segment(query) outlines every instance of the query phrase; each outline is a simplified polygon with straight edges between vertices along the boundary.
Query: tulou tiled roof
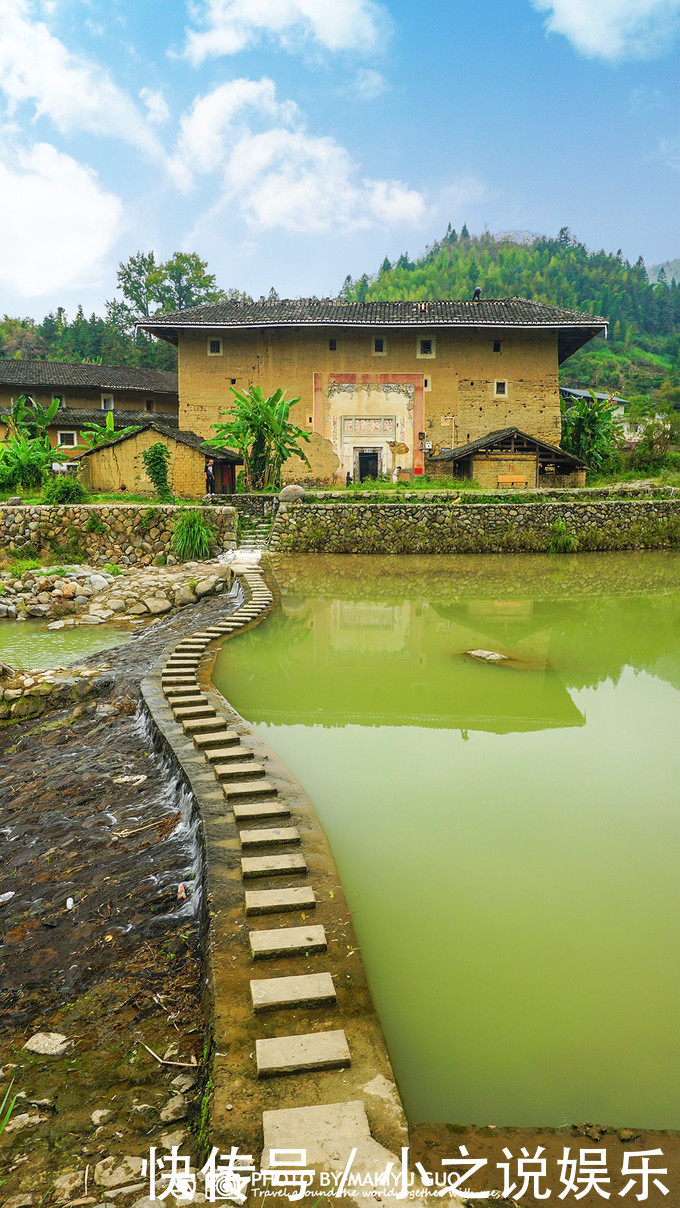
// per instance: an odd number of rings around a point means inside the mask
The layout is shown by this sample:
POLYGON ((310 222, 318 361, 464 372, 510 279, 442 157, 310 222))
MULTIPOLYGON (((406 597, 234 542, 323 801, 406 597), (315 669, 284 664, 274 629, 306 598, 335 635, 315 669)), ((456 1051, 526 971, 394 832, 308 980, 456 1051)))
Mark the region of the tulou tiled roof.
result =
POLYGON ((533 449, 540 455, 569 464, 576 468, 587 468, 582 460, 566 451, 532 436, 512 426, 490 432, 484 436, 461 446, 443 449, 428 460, 443 462, 458 462, 478 452, 494 449, 507 450, 508 441, 513 442, 513 438, 517 443, 516 452, 523 451, 522 446, 533 449))
POLYGON ((467 327, 540 326, 549 327, 580 326, 605 328, 608 320, 600 316, 534 302, 523 298, 483 298, 479 301, 453 300, 371 302, 346 302, 335 299, 306 299, 252 302, 228 302, 202 305, 179 311, 157 315, 138 324, 146 331, 161 333, 164 329, 197 327, 218 328, 285 326, 394 326, 419 327, 456 326, 467 327))
MULTIPOLYGON (((176 415, 159 413, 137 412, 132 410, 116 409, 110 412, 101 410, 95 407, 87 408, 76 408, 60 407, 48 427, 53 430, 68 430, 92 424, 105 428, 107 414, 112 414, 115 430, 134 425, 139 426, 148 424, 151 418, 160 426, 172 429, 178 429, 178 419, 176 415)), ((9 407, 0 407, 0 421, 7 419, 11 413, 9 407)))
POLYGON ((26 390, 36 386, 52 388, 92 388, 106 390, 123 390, 162 393, 177 395, 178 391, 177 373, 146 368, 75 363, 55 361, 0 359, 0 384, 26 390))

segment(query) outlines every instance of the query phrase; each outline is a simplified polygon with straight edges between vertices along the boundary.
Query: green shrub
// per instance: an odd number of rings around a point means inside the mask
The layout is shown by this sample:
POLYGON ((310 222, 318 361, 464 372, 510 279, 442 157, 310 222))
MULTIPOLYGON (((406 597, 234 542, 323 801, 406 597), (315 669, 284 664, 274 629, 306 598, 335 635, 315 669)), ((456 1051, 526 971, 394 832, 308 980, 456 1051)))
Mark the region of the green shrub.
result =
POLYGON ((103 533, 106 531, 106 527, 96 512, 92 512, 83 526, 84 530, 91 533, 103 533))
POLYGON ((87 490, 77 477, 67 474, 50 476, 45 480, 42 490, 42 497, 44 502, 51 505, 56 505, 85 502, 89 497, 87 490))
POLYGON ((123 573, 120 567, 115 563, 106 563, 102 569, 104 573, 114 576, 118 576, 123 573))
POLYGON ((172 548, 181 561, 203 560, 209 557, 215 540, 213 527, 211 521, 205 517, 204 513, 196 509, 183 511, 175 522, 172 540, 172 548))
POLYGON ((551 535, 548 547, 549 552, 554 553, 572 553, 576 551, 579 544, 578 540, 574 535, 569 533, 564 519, 557 519, 553 524, 551 528, 551 535))

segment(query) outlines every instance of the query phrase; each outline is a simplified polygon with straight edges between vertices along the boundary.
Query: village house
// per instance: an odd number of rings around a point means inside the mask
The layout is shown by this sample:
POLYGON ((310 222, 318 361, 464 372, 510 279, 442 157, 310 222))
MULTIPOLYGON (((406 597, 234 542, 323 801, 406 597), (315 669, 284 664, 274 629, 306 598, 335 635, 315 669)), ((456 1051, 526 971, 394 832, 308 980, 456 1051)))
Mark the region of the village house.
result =
MULTIPOLYGON (((516 298, 463 301, 416 301, 349 303, 337 300, 234 302, 204 305, 143 321, 141 328, 178 347, 180 426, 210 440, 212 427, 232 404, 231 386, 242 390, 258 384, 267 395, 283 387, 289 398, 300 396, 290 419, 313 435, 306 449, 312 466, 308 471, 297 458, 287 464, 287 478, 323 484, 361 480, 400 469, 403 478, 452 470, 433 458, 446 449, 455 450, 511 428, 558 453, 561 432, 558 368, 563 361, 608 326, 604 318, 516 298)), ((535 482, 539 482, 539 459, 534 449, 535 482)), ((569 466, 562 461, 563 479, 569 481, 569 466)), ((504 469, 512 476, 512 459, 504 469)))
POLYGON ((146 472, 142 453, 155 444, 163 444, 169 449, 168 476, 173 491, 179 496, 194 498, 203 496, 206 488, 205 469, 208 460, 213 460, 216 492, 231 494, 235 489, 235 467, 242 460, 234 451, 205 447, 201 437, 190 431, 174 430, 159 422, 146 417, 146 421, 133 432, 118 437, 80 455, 80 465, 83 482, 95 493, 117 493, 122 489, 134 494, 153 494, 155 489, 146 472))
POLYGON ((50 444, 76 457, 85 447, 79 443, 79 433, 84 424, 105 423, 103 412, 112 412, 116 430, 147 422, 151 414, 167 427, 177 427, 178 406, 177 373, 152 369, 36 360, 0 359, 0 441, 7 436, 7 418, 12 402, 22 395, 30 398, 45 410, 55 401, 59 399, 59 408, 49 427, 50 444))

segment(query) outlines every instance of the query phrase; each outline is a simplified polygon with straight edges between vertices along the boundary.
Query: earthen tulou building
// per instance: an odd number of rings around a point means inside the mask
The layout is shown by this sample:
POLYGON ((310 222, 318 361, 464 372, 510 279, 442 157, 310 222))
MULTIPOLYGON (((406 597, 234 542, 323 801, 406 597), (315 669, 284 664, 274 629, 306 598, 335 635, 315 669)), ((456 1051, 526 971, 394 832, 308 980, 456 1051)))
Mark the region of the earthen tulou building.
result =
POLYGON ((399 468, 404 479, 425 473, 475 477, 482 485, 576 485, 584 480, 583 463, 559 450, 561 429, 558 369, 562 362, 598 334, 606 333, 607 321, 601 317, 521 299, 475 299, 471 301, 412 301, 349 303, 337 300, 234 302, 204 305, 143 321, 141 328, 178 346, 179 427, 211 440, 214 425, 233 402, 232 386, 242 390, 258 384, 267 395, 280 388, 300 400, 291 411, 291 420, 310 432, 309 469, 294 458, 286 466, 286 479, 326 485, 376 476, 399 468))

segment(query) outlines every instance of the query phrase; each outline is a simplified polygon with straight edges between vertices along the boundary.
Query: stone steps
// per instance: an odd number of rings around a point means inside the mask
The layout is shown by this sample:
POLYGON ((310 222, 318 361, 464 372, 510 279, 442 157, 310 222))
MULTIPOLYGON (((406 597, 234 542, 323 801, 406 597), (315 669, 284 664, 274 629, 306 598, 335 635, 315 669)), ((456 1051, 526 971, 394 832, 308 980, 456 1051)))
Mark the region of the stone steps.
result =
POLYGON ((265 846, 291 844, 296 845, 300 843, 300 834, 296 827, 288 826, 284 827, 271 827, 240 831, 239 836, 242 848, 261 847, 265 846))
POLYGON ((242 801, 247 798, 277 796, 277 789, 269 780, 261 779, 252 781, 230 782, 225 783, 223 789, 225 797, 229 803, 242 801))
POLYGON ((265 915, 279 913, 288 913, 294 911, 316 909, 316 900, 314 890, 308 886, 300 886, 277 889, 257 890, 245 890, 245 916, 265 915))
POLYGON ((238 734, 234 731, 228 728, 224 722, 222 722, 222 727, 216 730, 212 733, 196 733, 194 736, 194 743, 200 749, 206 751, 211 748, 225 745, 238 744, 240 740, 238 734))
POLYGON ((325 1031, 295 1036, 286 1036, 260 1040, 256 1040, 256 1061, 258 1078, 319 1069, 346 1068, 351 1065, 351 1058, 344 1030, 325 1031))
POLYGON ((254 759, 254 752, 250 748, 237 743, 230 747, 216 747, 205 750, 206 759, 211 762, 219 762, 223 760, 234 760, 245 761, 254 759))
POLYGON ((278 817, 290 817, 290 811, 287 804, 276 799, 246 802, 242 804, 235 804, 232 808, 236 822, 262 820, 278 817))
POLYGON ((305 859, 301 853, 295 852, 291 853, 263 856, 241 857, 241 864, 242 876, 249 879, 263 877, 297 874, 305 875, 308 871, 305 859))
POLYGON ((243 781, 247 779, 255 779, 264 778, 266 770, 263 765, 252 759, 248 762, 236 762, 216 763, 213 767, 213 771, 217 779, 226 783, 243 781))
POLYGON ((335 1004, 337 1000, 332 977, 328 972, 309 974, 250 980, 250 988, 253 1010, 257 1012, 295 1006, 314 1006, 335 1004))
POLYGON ((290 927, 249 931, 249 942, 253 959, 267 959, 279 956, 305 955, 327 950, 327 941, 325 929, 321 924, 312 926, 290 927))

